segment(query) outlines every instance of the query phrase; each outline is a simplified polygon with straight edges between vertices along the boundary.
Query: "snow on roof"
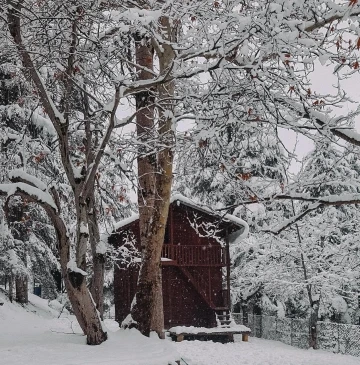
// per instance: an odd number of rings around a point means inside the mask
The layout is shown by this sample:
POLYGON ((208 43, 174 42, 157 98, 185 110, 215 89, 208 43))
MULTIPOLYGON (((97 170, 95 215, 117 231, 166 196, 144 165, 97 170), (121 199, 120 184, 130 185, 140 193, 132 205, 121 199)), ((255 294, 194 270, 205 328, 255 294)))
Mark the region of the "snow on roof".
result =
POLYGON ((127 218, 125 218, 125 219, 115 223, 114 226, 114 230, 116 231, 123 227, 124 227, 130 224, 139 219, 139 214, 134 214, 127 218))
MULTIPOLYGON (((246 237, 249 231, 249 227, 247 223, 243 220, 233 215, 229 214, 222 215, 206 206, 197 203, 179 193, 175 193, 170 199, 170 203, 178 202, 178 204, 183 204, 197 210, 204 212, 209 215, 216 216, 222 220, 226 222, 230 222, 238 226, 243 230, 241 234, 237 239, 246 237)), ((139 214, 134 214, 130 217, 125 219, 118 222, 114 224, 114 230, 119 230, 119 229, 128 225, 139 219, 139 214)))
POLYGON ((243 228, 243 232, 241 233, 241 237, 244 237, 248 235, 249 229, 248 225, 245 221, 240 218, 230 214, 226 214, 222 215, 206 206, 196 203, 195 202, 179 193, 175 193, 171 198, 171 203, 178 201, 181 203, 197 210, 202 211, 210 215, 219 217, 220 218, 225 221, 227 221, 235 224, 242 228, 243 228))

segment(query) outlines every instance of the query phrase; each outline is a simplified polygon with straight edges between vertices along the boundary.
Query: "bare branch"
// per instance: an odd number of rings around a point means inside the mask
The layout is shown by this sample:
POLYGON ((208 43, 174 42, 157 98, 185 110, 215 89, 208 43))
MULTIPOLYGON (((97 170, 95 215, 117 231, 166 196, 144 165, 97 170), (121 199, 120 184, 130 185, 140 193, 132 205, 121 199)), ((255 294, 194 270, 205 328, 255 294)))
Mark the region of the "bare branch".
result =
POLYGON ((324 19, 321 21, 316 22, 311 25, 307 26, 304 30, 307 32, 311 32, 315 30, 319 29, 335 21, 343 19, 346 16, 350 17, 354 17, 360 15, 360 10, 357 9, 356 12, 351 6, 349 10, 348 8, 343 14, 337 14, 324 19), (349 12, 350 9, 350 14, 349 12))
POLYGON ((82 191, 82 195, 84 199, 91 193, 94 187, 95 177, 99 164, 104 153, 106 147, 110 139, 112 132, 115 127, 116 115, 116 111, 118 107, 121 97, 120 93, 120 89, 121 88, 117 87, 115 92, 113 104, 110 117, 110 121, 104 137, 100 145, 97 153, 94 159, 94 161, 89 171, 82 191))
POLYGON ((21 24, 19 14, 21 13, 22 1, 15 3, 8 0, 8 12, 7 16, 8 22, 8 27, 11 35, 19 51, 23 64, 28 71, 32 80, 35 84, 37 88, 45 110, 59 135, 61 132, 61 123, 64 123, 64 117, 56 107, 47 92, 44 84, 30 56, 23 43, 21 33, 21 24))

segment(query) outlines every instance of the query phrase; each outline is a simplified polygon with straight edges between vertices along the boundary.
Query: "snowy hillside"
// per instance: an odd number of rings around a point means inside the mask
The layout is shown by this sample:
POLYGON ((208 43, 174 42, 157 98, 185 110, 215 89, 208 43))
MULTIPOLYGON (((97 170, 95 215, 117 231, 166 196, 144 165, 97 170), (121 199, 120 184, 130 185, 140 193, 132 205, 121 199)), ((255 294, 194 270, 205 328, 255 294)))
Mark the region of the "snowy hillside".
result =
POLYGON ((59 312, 48 307, 47 301, 33 295, 29 296, 30 304, 24 307, 8 301, 6 296, 0 291, 0 303, 4 303, 0 308, 0 363, 4 365, 89 365, 93 364, 120 365, 166 365, 170 362, 174 363, 178 356, 174 347, 169 341, 161 341, 157 339, 144 337, 135 330, 125 331, 119 330, 116 324, 111 321, 106 321, 109 336, 109 340, 100 346, 86 346, 86 337, 82 335, 74 317, 62 317, 58 318, 59 312))

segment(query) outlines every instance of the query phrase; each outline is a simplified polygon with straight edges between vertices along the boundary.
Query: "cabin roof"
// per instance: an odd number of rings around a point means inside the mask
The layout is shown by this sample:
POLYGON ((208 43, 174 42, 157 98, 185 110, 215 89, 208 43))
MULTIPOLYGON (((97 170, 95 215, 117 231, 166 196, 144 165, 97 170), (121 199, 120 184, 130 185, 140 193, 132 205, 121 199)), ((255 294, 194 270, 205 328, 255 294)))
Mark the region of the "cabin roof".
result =
MULTIPOLYGON (((238 231, 242 231, 238 239, 241 238, 246 237, 249 231, 248 224, 242 219, 230 214, 220 214, 217 212, 202 204, 197 203, 179 193, 175 193, 177 194, 172 195, 170 202, 171 204, 175 203, 179 205, 183 204, 184 205, 201 212, 211 216, 219 218, 222 222, 239 227, 238 231)), ((139 219, 139 214, 134 214, 129 217, 114 224, 114 230, 117 231, 131 224, 139 219)))

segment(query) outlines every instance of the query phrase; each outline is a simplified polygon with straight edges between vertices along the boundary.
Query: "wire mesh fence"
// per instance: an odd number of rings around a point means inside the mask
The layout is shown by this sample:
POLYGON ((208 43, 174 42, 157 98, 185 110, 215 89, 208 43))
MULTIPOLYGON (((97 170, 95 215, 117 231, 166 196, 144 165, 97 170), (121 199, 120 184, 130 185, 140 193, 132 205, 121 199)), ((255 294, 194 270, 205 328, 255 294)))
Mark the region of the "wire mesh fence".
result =
MULTIPOLYGON (((251 336, 272 340, 280 341, 286 344, 304 349, 309 348, 310 338, 309 321, 305 319, 279 318, 274 316, 254 315, 249 315, 246 322, 242 314, 236 313, 232 313, 236 323, 248 326, 251 330, 251 336)), ((347 354, 360 357, 360 325, 355 325, 343 324, 328 322, 317 322, 317 348, 337 353, 347 354)))

